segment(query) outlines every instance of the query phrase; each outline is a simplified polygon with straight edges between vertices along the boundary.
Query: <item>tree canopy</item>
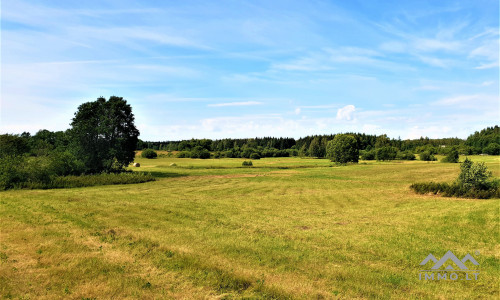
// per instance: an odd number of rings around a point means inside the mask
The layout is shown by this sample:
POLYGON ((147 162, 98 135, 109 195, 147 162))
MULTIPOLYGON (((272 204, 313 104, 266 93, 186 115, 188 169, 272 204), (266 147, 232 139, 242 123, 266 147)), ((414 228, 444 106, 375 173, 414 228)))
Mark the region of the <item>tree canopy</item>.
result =
POLYGON ((350 162, 358 162, 359 158, 359 150, 358 145, 356 140, 353 136, 344 134, 337 134, 333 140, 328 142, 327 147, 327 157, 333 161, 344 164, 350 162))
POLYGON ((76 157, 84 163, 85 169, 85 173, 93 173, 118 171, 129 164, 134 160, 136 146, 138 141, 139 131, 134 124, 134 117, 131 106, 121 97, 112 96, 107 100, 101 96, 96 101, 83 103, 79 106, 71 124, 72 149, 73 147, 76 157))

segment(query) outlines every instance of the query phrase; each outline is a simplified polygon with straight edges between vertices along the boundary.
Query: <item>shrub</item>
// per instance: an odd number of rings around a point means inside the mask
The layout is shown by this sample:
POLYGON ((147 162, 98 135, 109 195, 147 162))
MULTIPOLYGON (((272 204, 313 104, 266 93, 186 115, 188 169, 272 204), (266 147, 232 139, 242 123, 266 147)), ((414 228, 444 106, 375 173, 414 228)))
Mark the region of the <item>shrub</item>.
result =
POLYGON ((459 159, 459 153, 457 149, 456 148, 452 148, 448 153, 445 158, 442 159, 442 162, 451 163, 458 163, 459 159))
POLYGON ((360 151, 361 159, 364 160, 375 160, 376 156, 376 154, 374 150, 362 150, 364 151, 360 151))
POLYGON ((397 148, 388 146, 387 147, 383 147, 379 148, 376 149, 376 159, 380 161, 393 160, 396 158, 397 152, 397 148))
POLYGON ((252 161, 243 161, 242 166, 253 166, 253 165, 252 161))
POLYGON ((401 151, 397 153, 396 158, 400 160, 415 160, 416 158, 414 154, 410 151, 406 151, 402 152, 401 151))
POLYGON ((191 150, 190 157, 193 158, 207 159, 210 158, 210 152, 206 149, 200 146, 196 146, 191 150))
POLYGON ((179 158, 187 158, 191 157, 191 153, 188 151, 182 151, 178 153, 177 153, 176 157, 179 158))
POLYGON ((146 149, 142 151, 141 156, 141 157, 149 159, 153 159, 158 157, 157 152, 151 149, 146 149))
POLYGON ((484 162, 475 163, 467 158, 461 165, 461 171, 457 181, 466 188, 469 189, 486 190, 492 187, 495 184, 489 180, 493 174, 488 170, 484 162))
POLYGON ((434 161, 438 160, 434 157, 433 153, 432 155, 429 151, 425 151, 421 153, 420 154, 420 160, 423 161, 434 161))
POLYGON ((436 194, 440 194, 447 197, 462 197, 484 199, 494 197, 500 197, 500 184, 498 180, 491 180, 491 172, 487 170, 486 166, 482 163, 474 163, 467 158, 461 165, 461 171, 456 181, 450 184, 446 183, 436 183, 432 182, 426 183, 415 183, 410 186, 416 193, 423 194, 429 193, 436 194))
POLYGON ((261 158, 259 154, 257 153, 253 153, 250 155, 250 159, 259 160, 261 158))

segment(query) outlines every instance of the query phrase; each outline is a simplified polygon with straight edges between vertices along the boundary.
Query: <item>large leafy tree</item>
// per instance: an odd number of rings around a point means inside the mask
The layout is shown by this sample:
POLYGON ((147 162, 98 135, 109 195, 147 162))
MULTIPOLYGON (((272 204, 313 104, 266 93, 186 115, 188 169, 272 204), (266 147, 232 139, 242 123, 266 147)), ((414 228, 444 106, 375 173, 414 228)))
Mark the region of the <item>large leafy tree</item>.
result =
POLYGON ((139 132, 134 123, 134 117, 131 106, 121 97, 112 96, 107 100, 101 96, 96 101, 84 103, 79 106, 71 124, 72 128, 71 133, 73 144, 73 148, 77 157, 84 163, 86 173, 112 172, 121 170, 134 160, 135 150, 138 140, 139 132))
POLYGON ((327 157, 333 161, 344 164, 349 162, 353 162, 357 163, 359 159, 359 151, 358 144, 356 140, 352 135, 343 134, 335 135, 334 139, 328 142, 326 151, 327 153, 327 157))

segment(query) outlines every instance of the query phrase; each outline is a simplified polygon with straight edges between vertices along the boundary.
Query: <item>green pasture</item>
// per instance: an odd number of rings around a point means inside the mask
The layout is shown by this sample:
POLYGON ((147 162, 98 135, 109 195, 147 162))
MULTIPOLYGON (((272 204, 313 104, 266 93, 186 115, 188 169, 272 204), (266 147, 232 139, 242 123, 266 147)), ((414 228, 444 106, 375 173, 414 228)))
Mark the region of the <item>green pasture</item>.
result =
MULTIPOLYGON (((0 193, 0 297, 7 299, 121 299, 125 298, 148 299, 241 299, 350 299, 354 298, 491 299, 499 296, 499 199, 475 200, 414 194, 409 188, 411 183, 426 181, 453 181, 459 173, 459 164, 415 161, 396 161, 386 162, 364 161, 353 165, 337 166, 325 159, 297 158, 267 158, 253 161, 253 167, 241 167, 243 159, 193 159, 167 158, 149 159, 136 158, 142 167, 129 169, 152 173, 158 180, 148 183, 51 190, 11 190, 0 193), (419 280, 420 262, 430 253, 440 259, 449 249, 460 259, 469 253, 480 263, 478 280, 419 280)), ((484 161, 496 177, 500 177, 500 156, 471 156, 473 161, 484 161)))

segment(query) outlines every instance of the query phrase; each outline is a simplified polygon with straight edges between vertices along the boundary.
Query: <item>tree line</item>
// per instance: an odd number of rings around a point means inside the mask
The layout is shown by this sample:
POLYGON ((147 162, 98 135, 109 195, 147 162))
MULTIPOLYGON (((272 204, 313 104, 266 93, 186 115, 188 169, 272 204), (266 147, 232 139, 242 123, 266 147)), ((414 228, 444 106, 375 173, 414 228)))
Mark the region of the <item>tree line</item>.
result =
MULTIPOLYGON (((334 133, 329 135, 314 135, 303 137, 298 139, 269 137, 241 139, 221 139, 217 140, 205 139, 195 139, 176 141, 159 141, 155 142, 138 140, 137 150, 149 149, 171 151, 180 151, 177 157, 209 158, 211 152, 213 157, 217 158, 226 157, 239 157, 243 158, 260 157, 275 157, 298 156, 323 158, 327 156, 327 144, 336 138, 334 133)), ((493 126, 472 134, 467 139, 449 138, 431 139, 427 137, 411 140, 392 139, 384 134, 379 136, 360 133, 343 133, 355 138, 355 146, 362 158, 367 160, 376 159, 381 160, 404 159, 414 159, 414 153, 420 154, 428 160, 434 160, 433 155, 437 154, 446 155, 451 151, 455 151, 463 155, 484 154, 500 155, 500 135, 498 126, 493 126)))

